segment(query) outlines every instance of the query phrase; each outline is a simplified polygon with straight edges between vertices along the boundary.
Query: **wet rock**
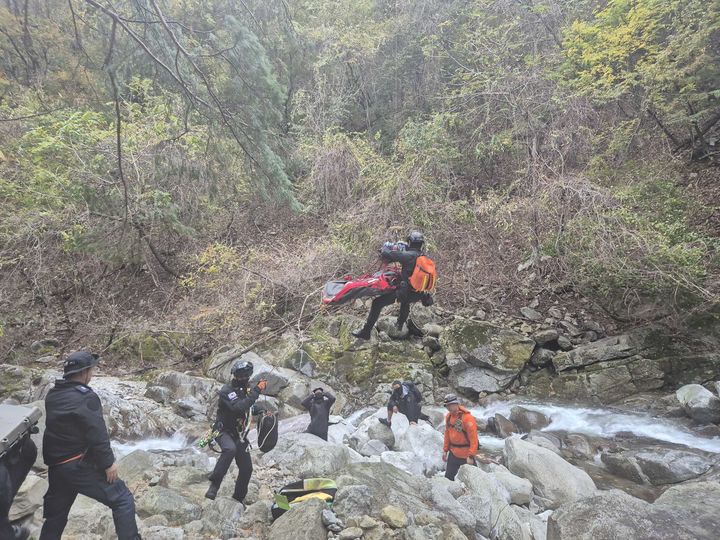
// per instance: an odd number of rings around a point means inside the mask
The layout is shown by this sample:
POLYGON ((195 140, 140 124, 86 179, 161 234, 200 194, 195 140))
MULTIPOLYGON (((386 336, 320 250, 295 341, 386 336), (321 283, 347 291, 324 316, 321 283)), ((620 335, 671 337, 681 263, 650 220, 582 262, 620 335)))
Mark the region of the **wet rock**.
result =
POLYGON ((548 500, 550 508, 556 508, 562 504, 591 496, 595 493, 595 485, 591 478, 583 471, 567 462, 551 451, 519 439, 508 438, 505 442, 504 456, 508 468, 512 473, 528 480, 532 483, 535 493, 541 497, 548 500))
POLYGON ((695 420, 702 423, 720 423, 720 399, 702 386, 698 384, 690 384, 684 386, 677 390, 676 396, 686 414, 695 420))
POLYGON ((563 445, 563 449, 566 454, 573 458, 590 459, 594 456, 594 451, 586 437, 579 434, 569 434, 564 438, 563 445))
POLYGON ((519 431, 516 425, 502 415, 497 412, 494 417, 494 424, 497 435, 502 438, 506 438, 514 433, 518 433, 519 431))
POLYGON ((524 433, 528 433, 534 429, 538 430, 548 426, 550 423, 550 419, 544 414, 538 411, 534 411, 520 406, 513 406, 511 409, 510 420, 518 427, 520 432, 524 433))
POLYGON ((527 306, 520 309, 521 314, 527 319, 533 321, 538 321, 543 318, 542 314, 530 307, 527 306))
POLYGON ((690 530, 680 523, 664 508, 656 508, 652 505, 618 490, 602 491, 596 495, 563 505, 549 517, 547 531, 547 540, 613 540, 621 538, 631 538, 635 540, 687 540, 698 538, 690 530))
POLYGON ((712 465, 711 461, 695 453, 678 450, 671 450, 662 452, 644 451, 636 453, 635 458, 642 471, 652 484, 657 485, 682 482, 700 476, 709 470, 712 465))
POLYGON ((317 499, 310 499, 310 500, 294 506, 282 515, 274 522, 270 528, 270 538, 301 540, 318 540, 326 537, 326 531, 322 521, 322 512, 326 507, 325 503, 317 499))

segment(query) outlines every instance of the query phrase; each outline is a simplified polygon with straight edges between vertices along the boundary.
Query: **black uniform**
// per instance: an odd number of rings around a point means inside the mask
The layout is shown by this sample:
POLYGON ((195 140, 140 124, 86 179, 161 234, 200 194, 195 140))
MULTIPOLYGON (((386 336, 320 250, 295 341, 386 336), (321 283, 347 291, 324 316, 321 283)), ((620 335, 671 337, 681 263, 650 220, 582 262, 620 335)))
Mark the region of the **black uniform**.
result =
POLYGON ((57 380, 46 398, 46 428, 43 439, 43 458, 49 469, 48 475, 49 487, 44 499, 44 514, 45 520, 39 540, 59 540, 66 526, 68 515, 78 493, 96 500, 111 508, 117 536, 120 540, 139 539, 135 516, 135 507, 132 494, 122 480, 118 479, 111 483, 107 483, 105 470, 115 462, 103 416, 100 399, 91 388, 79 382, 67 380, 57 380))
POLYGON ((421 412, 421 396, 414 384, 403 382, 398 389, 394 389, 386 406, 390 410, 397 406, 400 412, 404 414, 411 423, 417 423, 419 419, 423 416, 421 412))
POLYGON ((331 393, 325 393, 319 398, 312 394, 302 401, 302 406, 310 412, 311 421, 305 432, 311 433, 327 441, 330 410, 336 399, 331 393))
POLYGON ((16 537, 17 533, 10 524, 8 516, 14 497, 33 465, 37 456, 37 449, 28 432, 22 440, 13 446, 0 460, 0 540, 10 540, 16 537))
POLYGON ((230 383, 223 386, 219 392, 219 401, 216 422, 213 428, 221 432, 215 440, 221 448, 222 452, 209 479, 214 486, 219 487, 234 458, 238 468, 238 475, 233 496, 238 501, 242 502, 247 494, 248 485, 252 474, 253 468, 247 438, 247 433, 250 429, 251 409, 261 392, 256 386, 249 390, 241 386, 230 383))
POLYGON ((404 251, 394 251, 387 247, 383 247, 381 254, 382 260, 389 263, 396 262, 401 264, 401 270, 400 283, 397 289, 376 297, 373 301, 365 324, 360 333, 368 336, 378 319, 383 308, 391 305, 398 301, 400 302, 400 311, 396 323, 399 329, 404 325, 409 316, 411 303, 417 302, 430 297, 429 293, 416 291, 409 285, 409 280, 415 269, 417 258, 421 256, 422 252, 416 249, 410 248, 404 251))

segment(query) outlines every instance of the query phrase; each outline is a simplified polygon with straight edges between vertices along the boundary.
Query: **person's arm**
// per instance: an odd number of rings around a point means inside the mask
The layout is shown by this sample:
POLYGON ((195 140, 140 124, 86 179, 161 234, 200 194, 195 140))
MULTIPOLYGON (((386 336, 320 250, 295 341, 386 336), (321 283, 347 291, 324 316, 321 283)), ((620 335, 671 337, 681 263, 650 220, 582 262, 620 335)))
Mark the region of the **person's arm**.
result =
POLYGON ((235 392, 226 393, 221 391, 220 398, 230 410, 236 413, 245 413, 249 411, 259 396, 262 389, 259 382, 258 385, 254 387, 248 392, 246 397, 242 398, 236 395, 234 397, 235 392))
POLYGON ((336 397, 330 393, 326 392, 325 393, 326 401, 328 409, 329 410, 335 402, 336 401, 336 397))
POLYGON ((464 428, 468 438, 469 446, 469 458, 473 458, 477 455, 478 449, 478 440, 477 425, 475 420, 470 414, 466 414, 464 422, 464 428))
POLYGON ((95 393, 90 393, 85 397, 84 404, 84 410, 81 411, 81 416, 84 426, 85 435, 88 452, 92 457, 96 465, 102 469, 108 469, 112 467, 115 461, 106 425, 103 417, 101 401, 95 393))
POLYGON ((449 450, 450 445, 449 434, 449 424, 448 419, 446 414, 445 425, 446 423, 446 428, 444 432, 443 453, 443 461, 447 461, 447 454, 449 450))
POLYGON ((313 397, 313 394, 310 394, 309 396, 304 399, 301 403, 302 407, 303 407, 309 411, 310 410, 313 397))

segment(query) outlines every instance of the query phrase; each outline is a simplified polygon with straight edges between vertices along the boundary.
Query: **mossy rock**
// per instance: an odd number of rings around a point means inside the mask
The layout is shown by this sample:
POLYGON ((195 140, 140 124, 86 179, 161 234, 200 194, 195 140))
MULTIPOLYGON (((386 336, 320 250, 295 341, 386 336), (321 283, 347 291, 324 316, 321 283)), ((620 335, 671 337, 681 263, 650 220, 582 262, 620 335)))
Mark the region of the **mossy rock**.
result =
POLYGON ((108 349, 108 356, 113 355, 122 360, 135 359, 153 363, 165 360, 178 360, 182 358, 181 347, 186 345, 187 335, 183 334, 141 332, 120 337, 112 343, 108 349))
POLYGON ((496 326, 486 322, 467 319, 455 319, 446 329, 441 338, 441 343, 446 353, 458 355, 470 365, 477 367, 488 367, 497 371, 511 373, 518 373, 529 360, 535 347, 535 342, 529 338, 516 332, 496 326))
POLYGON ((13 399, 23 403, 27 402, 32 398, 33 390, 33 386, 41 381, 44 372, 38 370, 24 367, 6 364, 0 364, 0 400, 8 399, 13 399))

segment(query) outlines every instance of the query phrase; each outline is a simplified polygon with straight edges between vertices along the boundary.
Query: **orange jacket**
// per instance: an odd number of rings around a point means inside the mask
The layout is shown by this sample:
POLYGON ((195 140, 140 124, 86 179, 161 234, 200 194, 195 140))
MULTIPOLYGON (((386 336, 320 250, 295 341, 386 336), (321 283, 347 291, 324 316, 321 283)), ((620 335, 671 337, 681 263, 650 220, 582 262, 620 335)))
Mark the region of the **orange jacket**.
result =
POLYGON ((451 451, 454 456, 458 458, 465 458, 476 455, 478 450, 478 440, 476 420, 468 410, 461 406, 456 413, 446 413, 446 425, 443 452, 451 451))

